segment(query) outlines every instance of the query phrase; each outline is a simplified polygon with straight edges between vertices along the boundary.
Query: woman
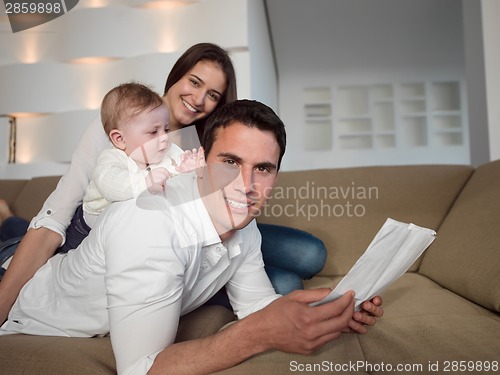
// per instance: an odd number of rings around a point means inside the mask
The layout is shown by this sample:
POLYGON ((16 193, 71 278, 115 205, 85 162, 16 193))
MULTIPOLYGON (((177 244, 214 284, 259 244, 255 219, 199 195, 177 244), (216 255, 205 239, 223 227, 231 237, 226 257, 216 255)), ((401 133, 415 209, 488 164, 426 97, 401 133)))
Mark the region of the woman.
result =
MULTIPOLYGON (((65 231, 77 207, 81 202, 93 168, 100 152, 111 145, 98 118, 89 127, 84 134, 73 156, 69 170, 61 179, 56 189, 46 201, 40 212, 32 221, 28 230, 19 245, 0 284, 0 322, 4 321, 21 288, 34 274, 56 251, 65 240, 65 231)), ((195 125, 199 135, 202 135, 205 118, 220 106, 237 99, 235 71, 231 60, 226 51, 213 44, 203 43, 190 47, 175 63, 166 81, 164 100, 170 112, 170 129, 176 130, 189 125, 195 125)), ((294 289, 302 288, 301 278, 310 278, 323 267, 326 256, 326 251, 321 241, 306 233, 289 228, 260 225, 264 237, 262 249, 268 273, 277 292, 285 294, 294 289), (305 259, 312 259, 310 263, 300 263, 305 259)))

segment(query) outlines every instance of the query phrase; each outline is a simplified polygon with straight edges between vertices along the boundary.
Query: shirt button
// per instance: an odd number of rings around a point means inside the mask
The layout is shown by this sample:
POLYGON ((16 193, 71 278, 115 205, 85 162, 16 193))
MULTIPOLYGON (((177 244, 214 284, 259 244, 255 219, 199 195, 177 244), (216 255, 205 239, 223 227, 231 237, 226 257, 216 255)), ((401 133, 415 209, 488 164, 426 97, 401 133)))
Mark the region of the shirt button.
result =
POLYGON ((52 213, 52 211, 51 210, 47 210, 46 213, 47 215, 51 215, 52 213))

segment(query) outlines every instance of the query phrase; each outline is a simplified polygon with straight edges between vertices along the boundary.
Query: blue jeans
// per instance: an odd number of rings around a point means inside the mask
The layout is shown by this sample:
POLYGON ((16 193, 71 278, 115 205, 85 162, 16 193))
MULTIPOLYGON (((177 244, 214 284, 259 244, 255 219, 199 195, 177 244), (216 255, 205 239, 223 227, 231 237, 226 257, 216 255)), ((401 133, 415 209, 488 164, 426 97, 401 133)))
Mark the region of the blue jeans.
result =
POLYGON ((26 232, 29 226, 29 222, 22 218, 15 216, 11 216, 4 221, 0 227, 0 242, 4 242, 10 239, 19 237, 23 236, 26 232))
POLYGON ((3 221, 2 225, 0 227, 0 281, 3 276, 5 272, 5 270, 2 266, 14 253, 19 243, 26 232, 29 225, 29 222, 22 218, 15 216, 11 216, 3 221))
POLYGON ((294 290, 303 289, 302 279, 310 279, 316 274, 321 271, 326 261, 327 251, 322 241, 318 238, 307 232, 293 228, 268 224, 257 224, 262 236, 262 252, 266 271, 277 293, 285 295, 294 290))
POLYGON ((83 240, 87 237, 90 232, 91 228, 87 224, 84 219, 83 212, 83 208, 80 204, 77 208, 68 228, 66 230, 66 240, 64 244, 56 251, 59 253, 66 253, 72 249, 76 249, 83 240))
MULTIPOLYGON (((318 238, 307 232, 289 227, 267 224, 257 224, 262 236, 262 243, 261 248, 265 265, 265 269, 276 292, 283 295, 287 294, 295 290, 303 289, 302 279, 309 279, 322 270, 326 261, 327 251, 322 241, 318 238)), ((207 302, 208 305, 217 304, 232 309, 229 302, 225 289, 222 289, 207 302)))
POLYGON ((3 268, 3 264, 11 257, 12 257, 18 246, 22 238, 22 235, 21 237, 11 238, 7 240, 0 243, 0 280, 1 280, 6 270, 3 268))
MULTIPOLYGON (((68 228, 66 230, 66 240, 64 245, 57 249, 57 252, 61 253, 65 253, 78 247, 78 246, 89 233, 91 229, 86 223, 83 217, 83 209, 81 204, 77 208, 68 228)), ((29 222, 17 216, 13 216, 6 219, 0 228, 0 241, 3 242, 12 239, 24 236, 29 226, 29 222)))

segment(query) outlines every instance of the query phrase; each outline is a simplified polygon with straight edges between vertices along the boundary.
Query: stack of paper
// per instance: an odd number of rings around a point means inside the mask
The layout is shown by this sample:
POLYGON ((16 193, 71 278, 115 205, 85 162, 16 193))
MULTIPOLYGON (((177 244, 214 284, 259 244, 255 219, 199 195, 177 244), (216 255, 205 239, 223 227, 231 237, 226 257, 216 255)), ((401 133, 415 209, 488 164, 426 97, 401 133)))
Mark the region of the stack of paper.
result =
POLYGON ((356 310, 359 310, 360 304, 376 296, 390 284, 404 274, 436 237, 435 231, 412 224, 403 223, 389 218, 376 235, 364 253, 332 292, 322 300, 313 304, 311 306, 322 304, 336 299, 349 290, 355 290, 356 310))

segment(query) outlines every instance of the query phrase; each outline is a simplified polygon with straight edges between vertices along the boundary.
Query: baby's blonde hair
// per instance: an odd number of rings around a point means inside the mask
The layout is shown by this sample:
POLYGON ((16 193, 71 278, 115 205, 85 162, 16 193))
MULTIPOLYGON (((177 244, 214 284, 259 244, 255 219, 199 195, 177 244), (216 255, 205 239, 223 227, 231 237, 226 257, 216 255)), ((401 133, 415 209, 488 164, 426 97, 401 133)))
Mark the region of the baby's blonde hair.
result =
POLYGON ((119 85, 108 92, 103 99, 101 107, 101 119, 105 132, 109 135, 110 131, 114 129, 120 129, 118 127, 146 110, 152 110, 164 104, 162 98, 148 87, 139 83, 132 82, 119 85))

